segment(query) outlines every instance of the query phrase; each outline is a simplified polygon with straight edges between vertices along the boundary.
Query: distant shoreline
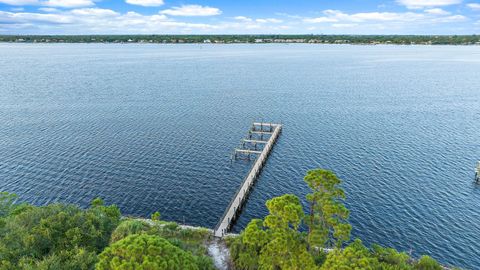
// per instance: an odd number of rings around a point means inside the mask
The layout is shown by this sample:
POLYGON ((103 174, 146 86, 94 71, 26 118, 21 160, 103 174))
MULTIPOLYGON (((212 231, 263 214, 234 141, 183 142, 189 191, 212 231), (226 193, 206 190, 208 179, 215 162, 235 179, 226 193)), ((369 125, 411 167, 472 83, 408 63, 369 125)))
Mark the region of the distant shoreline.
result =
POLYGON ((363 45, 480 45, 480 36, 476 35, 371 35, 0 35, 0 43, 103 43, 126 44, 136 43, 145 44, 340 44, 363 45))

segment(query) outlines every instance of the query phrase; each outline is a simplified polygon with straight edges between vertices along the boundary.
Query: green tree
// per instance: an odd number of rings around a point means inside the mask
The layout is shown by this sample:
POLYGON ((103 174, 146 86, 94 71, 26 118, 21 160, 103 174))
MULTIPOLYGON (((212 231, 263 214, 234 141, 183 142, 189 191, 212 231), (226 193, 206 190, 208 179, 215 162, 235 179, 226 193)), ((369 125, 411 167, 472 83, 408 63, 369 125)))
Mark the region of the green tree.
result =
POLYGON ((173 245, 166 240, 158 236, 142 234, 140 235, 131 235, 117 242, 106 248, 99 256, 99 261, 96 266, 96 270, 134 269, 139 270, 146 269, 171 270, 175 269, 182 270, 197 270, 198 268, 194 257, 190 254, 173 245))
POLYGON ((156 211, 158 212, 156 212, 151 215, 151 219, 154 221, 159 221, 161 216, 160 213, 161 212, 156 211))
POLYGON ((308 242, 312 251, 314 251, 321 247, 326 247, 330 246, 341 247, 342 244, 350 239, 351 226, 347 221, 349 215, 349 211, 342 202, 345 198, 345 193, 339 186, 341 180, 331 171, 320 169, 308 171, 304 179, 313 192, 307 195, 307 199, 310 205, 310 211, 306 222, 309 228, 308 235, 308 242))
POLYGON ((362 243, 359 239, 357 239, 344 249, 336 249, 330 252, 327 256, 326 262, 322 265, 321 270, 341 270, 354 269, 371 270, 382 269, 379 262, 377 258, 373 257, 368 249, 362 243))
MULTIPOLYGON (((29 207, 17 214, 6 217, 4 225, 0 230, 0 265, 7 270, 10 264, 13 269, 28 269, 37 265, 49 265, 59 261, 67 265, 66 260, 75 258, 70 251, 78 249, 83 250, 89 254, 97 254, 108 244, 111 233, 118 224, 120 217, 120 210, 115 206, 107 206, 92 204, 91 208, 84 210, 72 205, 53 204, 42 207, 29 207)), ((66 267, 62 269, 72 269, 66 267)))
POLYGON ((6 192, 0 192, 0 218, 8 216, 11 213, 15 206, 14 202, 17 200, 17 195, 6 192))
POLYGON ((413 269, 410 263, 410 259, 409 255, 404 252, 399 252, 392 248, 385 248, 375 244, 372 247, 372 255, 377 258, 381 265, 382 265, 382 269, 408 270, 413 269))
POLYGON ((97 256, 95 252, 86 251, 85 249, 75 248, 71 250, 63 250, 52 254, 44 258, 40 261, 36 261, 30 258, 26 258, 22 260, 19 264, 20 267, 25 270, 87 270, 91 269, 97 261, 97 256))
POLYGON ((439 263, 431 257, 423 255, 415 264, 414 269, 421 270, 441 270, 443 269, 439 263))
POLYGON ((268 200, 266 204, 270 214, 263 221, 259 220, 252 220, 247 227, 242 235, 242 242, 247 246, 245 254, 240 254, 238 257, 248 265, 256 265, 245 257, 254 254, 253 258, 258 258, 258 263, 259 269, 282 269, 286 270, 291 269, 316 269, 313 258, 307 250, 301 234, 298 230, 304 215, 303 210, 298 197, 288 194, 268 200))
POLYGON ((91 206, 94 207, 99 207, 104 205, 104 201, 102 199, 97 197, 98 198, 93 199, 91 203, 91 206))
POLYGON ((135 234, 140 234, 148 231, 149 230, 149 226, 143 222, 138 220, 124 220, 126 221, 122 221, 118 227, 112 232, 110 243, 113 243, 118 241, 130 235, 135 234))

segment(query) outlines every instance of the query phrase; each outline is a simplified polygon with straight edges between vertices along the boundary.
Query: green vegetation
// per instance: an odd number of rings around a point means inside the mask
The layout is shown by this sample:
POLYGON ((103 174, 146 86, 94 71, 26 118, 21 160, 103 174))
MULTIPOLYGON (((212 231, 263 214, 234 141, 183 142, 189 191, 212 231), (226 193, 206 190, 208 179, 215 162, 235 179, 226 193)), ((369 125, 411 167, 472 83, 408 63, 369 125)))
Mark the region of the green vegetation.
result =
POLYGON ((465 45, 480 44, 480 36, 474 35, 438 35, 434 36, 428 35, 330 35, 57 35, 53 36, 29 35, 0 35, 0 42, 33 42, 56 43, 124 43, 128 42, 135 43, 315 43, 338 44, 419 44, 446 45, 465 45))
POLYGON ((335 270, 361 269, 370 270, 435 270, 443 268, 434 260, 428 256, 424 256, 416 262, 405 253, 400 253, 390 248, 384 248, 374 244, 370 250, 358 239, 342 249, 343 244, 350 239, 351 226, 347 221, 349 213, 342 201, 345 197, 344 191, 339 187, 340 181, 333 172, 322 170, 313 170, 308 172, 304 179, 313 192, 306 196, 310 206, 309 214, 305 215, 299 200, 296 196, 289 194, 274 198, 265 203, 270 213, 263 220, 253 219, 239 237, 233 237, 226 240, 229 245, 232 259, 236 269, 252 270, 257 269, 267 269, 298 270, 302 269, 335 270), (298 229, 303 222, 308 228, 308 232, 303 232, 298 229))
POLYGON ((159 221, 160 214, 158 212, 151 216, 154 220, 145 220, 121 219, 120 211, 115 205, 105 206, 101 199, 94 199, 89 209, 81 209, 72 205, 54 204, 40 207, 24 204, 14 204, 18 196, 3 191, 0 195, 0 270, 34 269, 45 270, 130 269, 190 269, 209 270, 214 269, 212 260, 207 255, 205 243, 210 240, 211 235, 209 231, 205 229, 194 230, 181 228, 175 223, 159 221))
POLYGON ((36 207, 24 205, 18 206, 14 205, 12 200, 13 196, 3 192, 1 209, 7 209, 1 217, 0 238, 0 269, 51 269, 56 265, 71 264, 73 269, 87 269, 96 261, 95 256, 108 245, 111 233, 119 223, 120 212, 116 206, 104 206, 101 200, 96 200, 88 210, 82 210, 75 206, 69 205, 54 204, 43 207, 36 207))
POLYGON ((338 186, 341 182, 332 171, 321 170, 313 170, 308 172, 304 179, 311 189, 313 193, 307 195, 307 199, 310 204, 310 212, 307 222, 309 229, 308 238, 308 242, 311 247, 326 247, 330 244, 337 247, 341 247, 344 242, 349 240, 350 236, 351 226, 347 221, 349 212, 342 202, 345 197, 344 191, 338 186))
POLYGON ((99 255, 100 260, 97 264, 96 269, 101 270, 126 269, 136 269, 140 270, 147 269, 152 269, 167 270, 174 269, 197 270, 198 268, 192 255, 173 245, 166 240, 158 236, 143 234, 134 234, 114 243, 99 255))
MULTIPOLYGON (((119 210, 115 205, 106 206, 101 199, 94 199, 88 209, 81 209, 72 205, 55 204, 39 207, 26 204, 17 204, 15 195, 3 192, 0 196, 0 270, 24 269, 61 270, 172 269, 214 270, 213 260, 207 254, 207 245, 213 241, 211 230, 183 228, 176 223, 161 221, 159 211, 152 214, 150 220, 122 218, 119 210)), ((333 172, 318 169, 307 172, 304 180, 312 191, 307 197, 309 211, 305 213, 299 198, 289 193, 265 202, 269 213, 264 219, 253 219, 240 235, 227 238, 233 269, 244 270, 304 270, 347 270, 351 269, 380 270, 440 270, 444 268, 432 258, 425 255, 418 260, 412 259, 408 254, 376 245, 367 249, 359 239, 350 242, 351 226, 348 222, 349 211, 343 203, 346 194, 340 187, 341 182, 333 172)))

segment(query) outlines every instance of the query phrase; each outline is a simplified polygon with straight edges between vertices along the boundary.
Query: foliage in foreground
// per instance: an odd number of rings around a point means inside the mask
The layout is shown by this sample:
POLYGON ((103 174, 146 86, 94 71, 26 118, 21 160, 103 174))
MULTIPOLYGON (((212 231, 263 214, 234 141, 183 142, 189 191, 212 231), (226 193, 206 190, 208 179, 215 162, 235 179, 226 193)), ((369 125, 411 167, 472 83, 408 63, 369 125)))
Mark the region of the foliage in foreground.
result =
MULTIPOLYGON (((176 223, 153 220, 148 223, 144 221, 132 219, 127 219, 122 221, 112 234, 111 239, 111 246, 115 245, 118 242, 132 235, 140 235, 161 237, 177 248, 186 252, 191 255, 192 260, 194 261, 197 268, 193 269, 208 270, 213 270, 214 268, 212 259, 206 255, 207 251, 205 247, 205 243, 210 240, 211 235, 210 231, 203 229, 188 229, 180 228, 176 223)), ((140 245, 138 248, 142 248, 140 245)))
POLYGON ((0 269, 89 269, 96 261, 96 255, 108 245, 111 233, 119 223, 120 217, 120 212, 116 206, 104 206, 102 200, 93 200, 91 208, 84 210, 72 205, 54 204, 42 207, 36 207, 24 205, 17 206, 13 204, 14 195, 2 193, 1 200, 2 216, 0 216, 0 269))
POLYGON ((143 221, 126 219, 122 221, 119 209, 115 206, 105 206, 102 200, 96 199, 92 202, 91 207, 84 210, 72 205, 55 204, 39 207, 23 204, 15 204, 16 195, 3 192, 0 195, 0 270, 22 269, 27 270, 84 270, 97 268, 102 269, 189 269, 210 270, 214 269, 212 260, 206 256, 206 249, 204 245, 210 234, 208 230, 198 230, 182 229, 176 224, 159 221, 160 214, 156 213, 151 217, 155 220, 143 221), (146 257, 139 256, 140 253, 150 255, 146 257))
POLYGON ((351 226, 347 221, 349 212, 342 202, 345 197, 343 190, 338 185, 342 182, 332 172, 324 170, 314 170, 308 172, 304 179, 313 192, 306 197, 310 205, 309 214, 304 214, 300 201, 296 196, 289 194, 274 198, 266 202, 269 213, 263 220, 255 219, 250 222, 240 236, 228 239, 232 260, 236 269, 249 270, 263 269, 274 270, 280 269, 285 270, 317 269, 322 270, 348 270, 352 269, 379 270, 441 270, 442 268, 435 260, 425 255, 416 262, 405 253, 401 253, 391 248, 385 248, 375 245, 370 249, 366 248, 358 239, 342 249, 343 244, 349 240, 350 236, 351 226), (308 228, 308 232, 302 232, 298 229, 303 222, 308 228), (332 249, 327 254, 326 249, 332 249))
POLYGON ((105 249, 99 256, 99 261, 96 266, 96 269, 101 270, 126 269, 135 269, 140 270, 147 269, 170 270, 176 269, 195 270, 199 269, 192 255, 173 245, 166 240, 158 236, 143 234, 133 234, 113 244, 105 249))

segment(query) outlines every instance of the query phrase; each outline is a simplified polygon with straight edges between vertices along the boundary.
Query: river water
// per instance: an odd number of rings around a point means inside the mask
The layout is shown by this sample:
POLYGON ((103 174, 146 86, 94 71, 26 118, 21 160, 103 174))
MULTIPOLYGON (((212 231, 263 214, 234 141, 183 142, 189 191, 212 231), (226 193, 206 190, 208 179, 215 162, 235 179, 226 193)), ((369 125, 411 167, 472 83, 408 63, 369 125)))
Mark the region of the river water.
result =
POLYGON ((319 167, 332 170, 342 179, 347 195, 346 204, 351 211, 352 235, 369 244, 376 242, 418 255, 428 254, 444 263, 480 270, 480 187, 473 184, 475 162, 480 159, 480 51, 478 47, 414 46, 285 45, 166 45, 126 44, 0 44, 0 190, 17 193, 22 200, 39 205, 55 202, 75 203, 85 207, 97 196, 120 207, 123 214, 146 217, 158 209, 164 219, 213 228, 247 172, 250 163, 243 161, 230 162, 230 156, 254 120, 283 122, 284 129, 233 231, 243 229, 250 219, 266 215, 265 200, 278 195, 294 193, 304 201, 308 188, 302 179, 306 171, 319 167))

